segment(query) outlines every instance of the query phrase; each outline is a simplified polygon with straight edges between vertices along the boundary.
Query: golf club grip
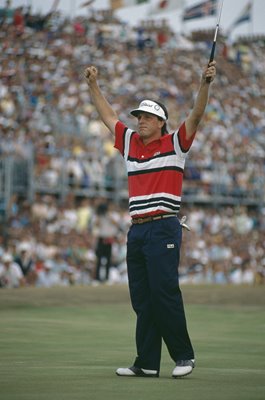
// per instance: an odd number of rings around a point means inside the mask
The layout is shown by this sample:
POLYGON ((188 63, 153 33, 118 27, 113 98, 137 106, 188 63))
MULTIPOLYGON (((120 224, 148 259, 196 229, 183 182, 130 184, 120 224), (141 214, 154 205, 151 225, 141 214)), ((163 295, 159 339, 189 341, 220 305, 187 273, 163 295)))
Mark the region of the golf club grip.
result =
MULTIPOLYGON (((215 49, 216 45, 216 41, 213 41, 213 42, 211 50, 210 59, 209 58, 208 66, 214 59, 215 49)), ((206 80, 207 83, 210 83, 211 82, 211 78, 207 77, 206 80)))

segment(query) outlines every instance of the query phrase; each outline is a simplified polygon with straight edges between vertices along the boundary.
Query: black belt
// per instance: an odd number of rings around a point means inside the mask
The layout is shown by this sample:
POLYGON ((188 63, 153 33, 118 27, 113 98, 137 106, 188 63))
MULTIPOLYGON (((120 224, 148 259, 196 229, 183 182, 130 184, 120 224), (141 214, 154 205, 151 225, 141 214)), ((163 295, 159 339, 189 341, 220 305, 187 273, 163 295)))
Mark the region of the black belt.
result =
POLYGON ((172 217, 176 217, 176 214, 172 214, 174 213, 170 214, 166 214, 150 216, 146 217, 138 218, 132 218, 132 221, 131 219, 132 224, 141 224, 149 222, 166 218, 172 217))

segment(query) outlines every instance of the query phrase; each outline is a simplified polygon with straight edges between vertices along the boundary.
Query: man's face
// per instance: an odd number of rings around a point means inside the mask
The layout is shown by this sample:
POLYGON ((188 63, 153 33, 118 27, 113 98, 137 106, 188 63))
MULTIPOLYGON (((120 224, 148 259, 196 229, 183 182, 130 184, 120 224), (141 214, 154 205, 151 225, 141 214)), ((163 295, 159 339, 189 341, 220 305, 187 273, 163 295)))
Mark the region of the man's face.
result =
POLYGON ((8 270, 11 264, 11 262, 7 261, 5 263, 4 261, 4 266, 6 270, 8 270))
POLYGON ((145 112, 140 112, 137 116, 138 122, 138 131, 140 135, 144 142, 145 143, 147 143, 153 140, 155 140, 161 137, 161 129, 164 124, 164 121, 159 120, 158 117, 152 114, 145 112))

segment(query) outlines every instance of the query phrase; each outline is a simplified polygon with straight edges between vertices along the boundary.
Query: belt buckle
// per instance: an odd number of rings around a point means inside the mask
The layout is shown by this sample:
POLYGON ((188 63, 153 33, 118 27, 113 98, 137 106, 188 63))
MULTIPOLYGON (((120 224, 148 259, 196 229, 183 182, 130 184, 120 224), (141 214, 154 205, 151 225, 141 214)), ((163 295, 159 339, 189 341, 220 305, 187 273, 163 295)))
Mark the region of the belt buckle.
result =
POLYGON ((133 223, 136 224, 143 224, 145 222, 145 218, 139 217, 138 219, 137 217, 133 223))

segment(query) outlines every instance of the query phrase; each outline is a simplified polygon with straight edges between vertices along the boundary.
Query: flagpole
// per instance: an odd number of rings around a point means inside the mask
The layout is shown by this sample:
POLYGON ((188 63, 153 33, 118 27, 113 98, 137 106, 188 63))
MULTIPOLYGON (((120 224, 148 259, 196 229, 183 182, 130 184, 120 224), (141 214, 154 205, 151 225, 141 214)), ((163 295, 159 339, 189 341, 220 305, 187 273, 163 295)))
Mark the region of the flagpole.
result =
POLYGON ((70 0, 70 14, 73 18, 75 17, 76 7, 75 0, 70 0))
POLYGON ((249 35, 252 36, 254 35, 254 20, 253 16, 254 4, 254 0, 252 0, 251 3, 251 11, 250 18, 249 31, 249 35))
POLYGON ((183 13, 186 7, 186 1, 184 0, 183 5, 181 11, 181 16, 180 21, 181 19, 180 31, 181 35, 185 36, 185 31, 184 26, 185 26, 183 18, 183 13))

